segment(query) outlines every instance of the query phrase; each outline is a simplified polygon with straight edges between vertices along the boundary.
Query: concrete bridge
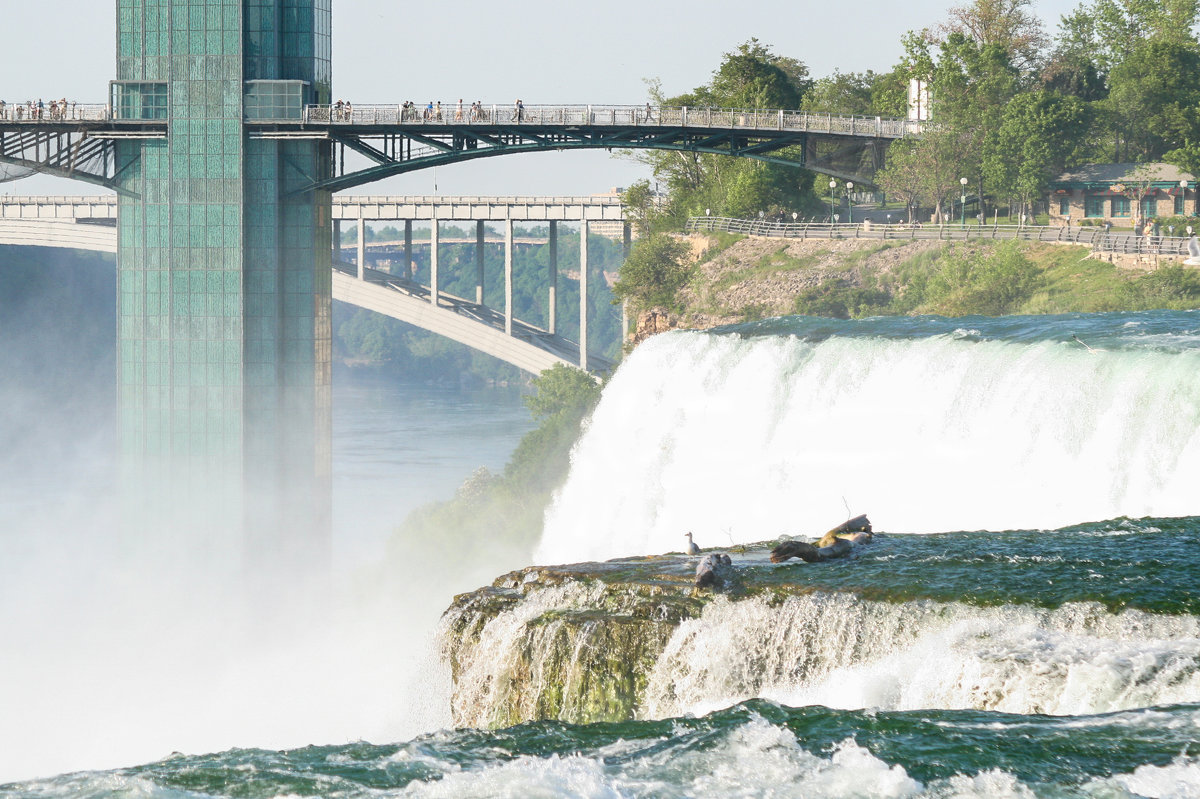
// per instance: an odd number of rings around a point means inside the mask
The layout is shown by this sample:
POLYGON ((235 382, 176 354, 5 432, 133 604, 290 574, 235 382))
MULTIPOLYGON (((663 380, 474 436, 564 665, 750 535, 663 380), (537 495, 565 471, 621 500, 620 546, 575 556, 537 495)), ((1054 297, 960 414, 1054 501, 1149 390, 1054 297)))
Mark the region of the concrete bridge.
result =
MULTIPOLYGON (((628 227, 622 217, 619 196, 605 195, 590 197, 339 197, 333 203, 335 254, 332 273, 332 298, 377 312, 446 337, 536 374, 558 363, 582 367, 595 374, 612 370, 614 363, 596 354, 580 355, 587 347, 587 281, 581 281, 580 324, 576 341, 565 338, 557 331, 557 238, 559 222, 577 222, 585 231, 593 223, 610 225, 623 232, 628 244, 628 227), (550 261, 547 277, 549 324, 544 328, 519 320, 511 314, 514 225, 516 221, 547 223, 549 232, 550 261), (416 282, 410 267, 397 274, 370 267, 364 226, 372 222, 402 221, 405 230, 403 263, 411 267, 414 249, 423 243, 412 239, 413 221, 431 221, 428 241, 432 286, 416 282), (471 221, 475 222, 476 290, 474 299, 458 297, 436 288, 439 280, 438 247, 440 221, 471 221), (489 239, 504 246, 506 308, 493 310, 483 303, 483 249, 487 225, 502 227, 502 236, 489 239), (355 245, 341 245, 340 226, 348 221, 358 226, 355 245), (347 249, 355 256, 352 263, 341 256, 347 249)), ((58 247, 117 253, 117 198, 110 196, 84 197, 45 197, 0 197, 0 244, 58 247)), ((582 236, 579 262, 587 269, 587 235, 582 236)))

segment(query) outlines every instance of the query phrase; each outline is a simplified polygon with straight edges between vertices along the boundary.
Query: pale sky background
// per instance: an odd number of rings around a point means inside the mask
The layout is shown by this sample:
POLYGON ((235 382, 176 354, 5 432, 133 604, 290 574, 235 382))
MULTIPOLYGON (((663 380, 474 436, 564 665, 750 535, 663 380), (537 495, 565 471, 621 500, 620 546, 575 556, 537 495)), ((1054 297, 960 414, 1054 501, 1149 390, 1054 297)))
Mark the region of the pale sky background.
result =
MULTIPOLYGON (((663 2, 616 0, 592 3, 527 0, 519 5, 471 0, 456 3, 385 0, 333 0, 333 95, 356 104, 472 100, 509 105, 519 96, 526 104, 643 104, 647 98, 646 79, 660 79, 667 95, 682 93, 708 81, 723 55, 754 36, 778 53, 804 61, 814 78, 840 71, 888 70, 900 59, 902 33, 941 23, 956 0, 859 0, 853 3, 770 0, 663 2)), ((9 102, 64 96, 82 102, 105 102, 108 81, 115 75, 115 0, 0 0, 0 96, 9 102)), ((603 192, 651 175, 645 166, 600 152, 557 152, 483 159, 388 179, 352 190, 360 194, 449 194, 582 195, 603 192)), ((84 194, 104 191, 84 183, 38 176, 0 185, 0 194, 84 194)), ((1077 7, 1079 0, 1034 0, 1051 36, 1061 15, 1077 7)))

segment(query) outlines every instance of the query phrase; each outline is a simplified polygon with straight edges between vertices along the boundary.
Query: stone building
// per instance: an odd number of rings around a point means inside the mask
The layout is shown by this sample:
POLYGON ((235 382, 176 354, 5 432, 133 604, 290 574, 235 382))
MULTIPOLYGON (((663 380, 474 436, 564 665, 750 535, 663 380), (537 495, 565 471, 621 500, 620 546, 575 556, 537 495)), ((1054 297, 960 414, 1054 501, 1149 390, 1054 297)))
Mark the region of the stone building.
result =
POLYGON ((1050 185, 1049 206, 1050 224, 1112 224, 1119 227, 1130 226, 1147 219, 1159 219, 1175 216, 1191 216, 1197 214, 1197 179, 1169 163, 1124 163, 1119 164, 1093 164, 1082 166, 1058 176, 1050 185))

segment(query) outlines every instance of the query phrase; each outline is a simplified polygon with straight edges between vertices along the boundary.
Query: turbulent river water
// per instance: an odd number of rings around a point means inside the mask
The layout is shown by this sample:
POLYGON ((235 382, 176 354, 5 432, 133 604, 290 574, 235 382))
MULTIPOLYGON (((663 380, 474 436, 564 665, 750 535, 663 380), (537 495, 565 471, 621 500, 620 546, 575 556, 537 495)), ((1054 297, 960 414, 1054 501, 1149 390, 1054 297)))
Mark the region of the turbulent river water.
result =
MULTIPOLYGON (((221 750, 195 746, 168 712, 158 742, 178 753, 0 785, 0 796, 401 796, 1185 797, 1200 794, 1200 313, 1153 313, 998 319, 898 319, 833 322, 789 317, 703 333, 665 334, 644 344, 618 369, 573 456, 571 473, 547 514, 545 535, 531 559, 548 564, 680 550, 686 529, 707 547, 819 533, 852 513, 867 512, 883 536, 850 559, 822 564, 754 564, 768 580, 772 568, 802 569, 811 591, 777 604, 719 598, 676 630, 653 671, 635 721, 578 726, 543 720, 501 730, 451 729, 442 710, 444 671, 409 668, 398 692, 390 668, 361 669, 358 656, 420 662, 436 644, 415 632, 402 647, 362 650, 355 636, 322 639, 322 679, 363 682, 320 708, 320 723, 305 726, 311 746, 288 745, 252 700, 222 705, 221 724, 265 729, 221 750)), ((264 667, 285 681, 315 653, 298 646, 264 667)), ((404 620, 366 617, 366 636, 388 637, 404 620)), ((405 608, 433 616, 441 595, 405 608)), ((68 708, 60 708, 64 730, 75 723, 68 708)), ((166 690, 197 690, 190 681, 166 690)))

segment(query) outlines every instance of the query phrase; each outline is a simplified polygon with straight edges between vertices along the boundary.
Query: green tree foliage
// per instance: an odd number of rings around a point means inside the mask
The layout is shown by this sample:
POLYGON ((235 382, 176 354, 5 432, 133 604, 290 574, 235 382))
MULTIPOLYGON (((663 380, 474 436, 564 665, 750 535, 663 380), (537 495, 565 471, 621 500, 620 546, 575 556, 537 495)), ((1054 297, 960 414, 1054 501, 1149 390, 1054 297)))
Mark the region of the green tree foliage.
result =
POLYGON ((524 398, 526 406, 530 411, 534 420, 541 421, 554 416, 567 415, 577 419, 588 413, 599 399, 600 387, 590 375, 580 369, 557 364, 533 379, 532 384, 534 392, 524 398))
POLYGON ((1019 199, 1026 210, 1049 189, 1049 180, 1080 158, 1080 147, 1088 127, 1090 115, 1086 104, 1076 98, 1041 89, 1016 95, 1004 108, 998 125, 988 133, 981 167, 988 182, 997 193, 1019 199))
POLYGON ((468 478, 452 500, 430 504, 415 511, 400 525, 389 544, 389 557, 399 562, 407 562, 413 548, 420 548, 432 562, 459 563, 464 551, 472 552, 472 563, 485 564, 487 580, 499 571, 525 565, 542 531, 544 513, 554 490, 560 486, 568 473, 570 450, 578 439, 584 422, 600 399, 600 386, 581 370, 556 365, 533 380, 535 394, 526 401, 540 426, 524 436, 500 476, 481 468, 468 478))
POLYGON ((1109 96, 1105 104, 1114 128, 1115 161, 1158 161, 1167 153, 1185 146, 1188 141, 1200 138, 1200 86, 1195 78, 1200 72, 1200 45, 1192 41, 1183 42, 1166 39, 1153 39, 1137 44, 1111 72, 1109 96))
MULTIPOLYGON (((706 209, 717 215, 746 216, 801 211, 817 205, 812 189, 813 174, 799 168, 741 158, 696 153, 649 150, 632 156, 651 167, 656 180, 666 189, 669 198, 661 213, 676 224, 693 215, 703 215, 706 209)), ((650 85, 652 99, 657 105, 751 109, 798 109, 810 85, 807 68, 799 61, 773 53, 770 47, 752 39, 724 55, 710 82, 680 96, 666 97, 657 82, 650 85)), ((801 162, 802 153, 787 148, 771 154, 777 158, 801 162)))
POLYGON ((687 284, 694 272, 694 267, 690 262, 688 245, 680 239, 665 233, 652 233, 638 240, 629 258, 622 267, 619 277, 613 288, 613 293, 618 300, 627 300, 638 310, 660 307, 678 309, 677 292, 687 284))

